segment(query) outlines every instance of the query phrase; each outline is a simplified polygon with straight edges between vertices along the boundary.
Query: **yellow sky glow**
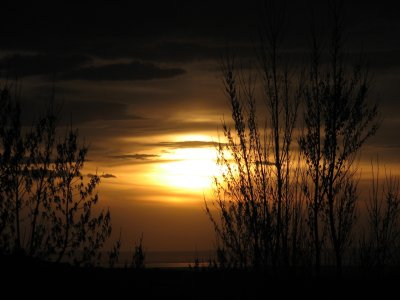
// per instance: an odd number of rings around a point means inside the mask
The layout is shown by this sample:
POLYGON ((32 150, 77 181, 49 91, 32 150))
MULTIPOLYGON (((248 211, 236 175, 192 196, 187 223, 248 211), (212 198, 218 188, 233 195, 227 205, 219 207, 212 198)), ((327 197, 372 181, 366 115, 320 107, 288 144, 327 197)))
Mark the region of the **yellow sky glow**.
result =
MULTIPOLYGON (((149 157, 142 160, 135 159, 127 160, 121 160, 112 165, 99 166, 100 173, 112 173, 117 178, 103 179, 100 187, 118 192, 123 190, 132 196, 132 201, 159 201, 167 203, 183 204, 196 203, 202 205, 204 195, 211 195, 213 177, 218 174, 218 167, 216 163, 217 151, 213 144, 214 137, 206 134, 178 134, 154 137, 154 147, 143 150, 143 153, 154 155, 154 157, 149 157), (167 141, 168 147, 161 142, 167 141), (190 142, 194 142, 192 148, 190 142)), ((137 143, 145 143, 145 140, 131 138, 129 141, 133 141, 137 143)), ((142 152, 135 152, 141 154, 142 152)))

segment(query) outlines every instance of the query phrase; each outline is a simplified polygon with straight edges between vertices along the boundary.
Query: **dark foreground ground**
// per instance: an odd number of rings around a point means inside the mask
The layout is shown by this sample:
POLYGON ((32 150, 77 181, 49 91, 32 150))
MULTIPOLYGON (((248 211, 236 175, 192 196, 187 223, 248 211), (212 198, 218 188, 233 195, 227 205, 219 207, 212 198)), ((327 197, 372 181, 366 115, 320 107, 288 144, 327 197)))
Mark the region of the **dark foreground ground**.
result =
POLYGON ((100 298, 123 299, 296 299, 346 299, 350 297, 354 299, 383 299, 389 296, 393 299, 398 299, 400 292, 400 268, 394 268, 384 271, 366 272, 356 268, 346 269, 343 277, 339 280, 332 270, 326 269, 320 278, 316 279, 310 270, 298 270, 296 274, 292 272, 283 272, 278 275, 270 273, 250 271, 227 271, 203 269, 146 269, 141 271, 128 269, 86 268, 78 268, 65 265, 50 264, 27 259, 16 259, 12 257, 0 257, 1 266, 0 299, 20 299, 27 296, 33 299, 96 299, 100 298))

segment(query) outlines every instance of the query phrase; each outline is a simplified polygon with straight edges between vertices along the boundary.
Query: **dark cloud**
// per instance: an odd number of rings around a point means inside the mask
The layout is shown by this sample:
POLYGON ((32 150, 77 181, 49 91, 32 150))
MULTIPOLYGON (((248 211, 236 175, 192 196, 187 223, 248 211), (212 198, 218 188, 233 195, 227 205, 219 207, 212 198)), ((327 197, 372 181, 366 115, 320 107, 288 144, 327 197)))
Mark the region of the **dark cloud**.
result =
MULTIPOLYGON (((59 112, 58 116, 60 125, 70 124, 77 125, 94 121, 108 121, 139 120, 144 118, 140 116, 129 113, 129 105, 125 103, 116 101, 90 101, 92 100, 86 101, 78 99, 76 100, 56 101, 56 106, 59 112)), ((24 125, 30 126, 47 108, 49 101, 46 97, 41 100, 39 96, 33 95, 29 95, 29 97, 25 98, 22 104, 22 121, 24 125)))
POLYGON ((214 58, 220 55, 219 47, 225 46, 227 41, 236 41, 248 36, 248 32, 253 25, 249 12, 254 12, 255 3, 250 3, 243 6, 227 2, 204 2, 188 3, 184 1, 169 1, 165 3, 147 3, 142 1, 125 7, 98 4, 94 5, 88 5, 80 4, 79 9, 69 4, 61 4, 56 6, 36 4, 32 6, 10 6, 0 19, 0 32, 2 39, 0 49, 15 51, 27 51, 41 53, 54 53, 61 54, 78 53, 105 58, 125 58, 149 60, 154 62, 163 61, 189 61, 207 58, 214 58))
MULTIPOLYGON (((128 4, 122 7, 108 4, 85 5, 80 3, 79 9, 67 3, 52 5, 37 4, 24 6, 9 4, 2 8, 5 12, 0 19, 0 32, 2 39, 0 49, 62 54, 80 54, 105 58, 126 58, 156 62, 186 62, 202 59, 219 58, 226 45, 235 48, 238 55, 251 53, 255 42, 259 37, 260 20, 264 6, 261 1, 253 0, 244 3, 232 3, 228 1, 202 1, 190 4, 185 1, 170 1, 156 4, 143 2, 132 5, 128 4)), ((353 38, 348 39, 354 49, 359 49, 361 44, 355 44, 361 42, 365 51, 373 51, 369 48, 396 49, 400 46, 400 39, 394 39, 400 29, 400 24, 397 12, 385 1, 366 1, 352 0, 345 3, 347 25, 353 38)), ((329 10, 326 1, 309 1, 305 3, 297 1, 285 1, 287 12, 286 30, 291 50, 299 47, 306 48, 310 21, 310 13, 313 9, 322 23, 326 23, 329 10)), ((327 36, 327 25, 318 27, 324 29, 323 34, 327 36)))
POLYGON ((162 68, 152 63, 135 61, 128 63, 110 64, 102 66, 83 66, 91 62, 91 58, 83 55, 66 55, 46 54, 28 55, 14 54, 16 55, 6 56, 0 60, 0 76, 11 78, 19 77, 19 78, 31 76, 44 75, 52 76, 57 74, 56 78, 69 80, 76 79, 97 81, 106 80, 116 81, 133 80, 145 80, 169 78, 184 74, 185 70, 178 68, 162 68))
MULTIPOLYGON (((99 57, 111 59, 116 58, 123 57, 155 62, 177 62, 181 63, 201 60, 206 59, 218 59, 226 46, 216 45, 212 45, 205 41, 199 41, 195 42, 174 40, 166 41, 143 42, 137 43, 127 40, 125 44, 115 40, 113 47, 99 47, 93 48, 92 55, 99 57)), ((98 41, 99 43, 103 43, 104 41, 98 41)))
POLYGON ((19 77, 19 78, 38 75, 50 75, 56 74, 74 69, 90 61, 89 57, 82 55, 47 55, 40 54, 36 55, 28 55, 14 54, 16 55, 6 56, 0 60, 0 76, 12 78, 19 77))
POLYGON ((150 158, 155 158, 159 157, 159 155, 151 154, 127 154, 125 155, 116 155, 110 156, 111 158, 118 159, 129 159, 142 160, 146 160, 150 158))
POLYGON ((65 101, 62 105, 62 114, 69 117, 62 121, 70 122, 72 120, 74 124, 79 123, 94 121, 115 120, 131 120, 142 119, 142 117, 135 115, 129 114, 128 111, 129 105, 125 103, 116 101, 86 101, 73 100, 69 101, 65 101))
POLYGON ((65 73, 60 77, 63 79, 70 79, 86 80, 101 81, 106 80, 113 81, 136 80, 147 80, 169 78, 184 74, 185 70, 178 68, 162 68, 151 63, 144 63, 142 62, 134 61, 127 64, 119 63, 121 64, 111 64, 103 66, 95 66, 82 68, 65 73))
MULTIPOLYGON (((120 121, 111 121, 98 133, 92 133, 100 136, 97 138, 106 137, 112 138, 118 136, 123 137, 129 136, 142 137, 163 134, 175 133, 175 134, 191 132, 191 133, 204 132, 216 132, 218 123, 210 121, 211 122, 194 122, 178 120, 174 121, 163 120, 163 119, 150 118, 148 119, 143 119, 120 121)), ((159 147, 182 147, 185 145, 172 142, 165 142, 165 144, 159 143, 153 144, 149 143, 144 146, 159 147)), ((207 147, 203 142, 199 141, 198 145, 202 145, 203 147, 207 147)), ((191 147, 189 143, 196 144, 189 140, 186 146, 191 147)), ((211 141, 209 146, 213 145, 211 141)))
MULTIPOLYGON (((128 59, 154 62, 183 63, 208 59, 219 59, 226 49, 228 43, 223 39, 217 40, 201 39, 193 41, 172 38, 166 39, 160 39, 156 38, 151 40, 145 39, 136 39, 129 36, 92 37, 89 39, 82 39, 78 36, 72 38, 68 41, 55 37, 51 39, 39 39, 34 41, 23 43, 19 40, 15 42, 13 41, 0 45, 0 49, 15 51, 28 51, 40 53, 46 53, 50 55, 67 55, 70 53, 80 53, 84 55, 106 59, 116 59, 123 58, 128 59)), ((239 55, 247 55, 252 54, 254 46, 250 43, 240 44, 233 40, 228 44, 235 47, 235 52, 239 55)), ((27 41, 28 37, 21 40, 27 41)))
POLYGON ((118 177, 112 174, 107 173, 100 176, 102 178, 116 178, 118 177))
MULTIPOLYGON (((116 178, 118 177, 112 174, 107 173, 99 176, 99 175, 96 176, 98 176, 101 178, 116 178)), ((94 174, 90 173, 86 175, 89 178, 93 178, 93 177, 97 175, 94 174)))

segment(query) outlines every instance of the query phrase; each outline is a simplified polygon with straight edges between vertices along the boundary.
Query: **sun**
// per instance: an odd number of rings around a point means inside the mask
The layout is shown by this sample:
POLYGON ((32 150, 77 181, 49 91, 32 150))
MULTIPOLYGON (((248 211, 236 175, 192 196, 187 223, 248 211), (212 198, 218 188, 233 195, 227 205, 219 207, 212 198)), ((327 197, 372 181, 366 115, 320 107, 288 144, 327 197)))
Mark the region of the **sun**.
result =
POLYGON ((160 165, 160 169, 165 184, 170 187, 174 187, 179 189, 200 190, 210 188, 212 182, 212 178, 215 174, 216 170, 215 155, 215 150, 208 148, 188 148, 184 149, 177 149, 172 153, 165 156, 169 157, 169 161, 160 165))
POLYGON ((208 147, 192 148, 181 148, 169 150, 163 153, 160 158, 162 162, 157 165, 156 176, 153 180, 156 180, 159 184, 176 190, 198 192, 211 188, 213 177, 217 174, 216 155, 216 151, 214 147, 208 147))

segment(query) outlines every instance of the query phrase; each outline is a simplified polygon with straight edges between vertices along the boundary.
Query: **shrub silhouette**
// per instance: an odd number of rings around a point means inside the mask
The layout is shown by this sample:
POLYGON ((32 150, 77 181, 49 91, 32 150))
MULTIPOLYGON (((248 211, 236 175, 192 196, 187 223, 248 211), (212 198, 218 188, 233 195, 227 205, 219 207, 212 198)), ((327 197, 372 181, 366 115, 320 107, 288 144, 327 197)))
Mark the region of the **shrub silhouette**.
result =
POLYGON ((354 163, 357 154, 362 146, 378 129, 376 105, 370 105, 367 101, 367 96, 370 85, 370 78, 367 70, 359 63, 352 69, 347 69, 344 57, 342 36, 343 32, 340 8, 336 3, 332 10, 333 21, 332 32, 327 50, 328 56, 325 65, 321 62, 324 52, 314 30, 312 37, 312 46, 308 71, 303 85, 304 113, 305 128, 304 133, 300 138, 299 144, 306 164, 306 173, 307 177, 303 185, 303 190, 306 196, 308 209, 308 222, 315 255, 315 262, 317 273, 319 272, 321 247, 324 241, 320 231, 327 229, 330 245, 334 250, 337 269, 340 274, 342 263, 342 258, 351 241, 351 235, 355 220, 356 201, 358 197, 354 163))
POLYGON ((225 267, 227 258, 232 266, 242 268, 248 267, 257 268, 295 266, 301 263, 309 265, 309 259, 313 258, 317 275, 320 271, 321 251, 332 249, 338 274, 341 274, 343 255, 352 242, 352 232, 356 219, 356 204, 358 198, 355 161, 361 147, 378 130, 377 107, 368 103, 367 98, 370 81, 369 73, 359 63, 353 68, 348 68, 344 59, 342 36, 341 10, 339 5, 334 4, 331 11, 333 22, 332 33, 326 50, 313 31, 310 59, 304 69, 297 72, 289 72, 288 63, 282 62, 281 45, 283 30, 283 12, 275 7, 269 7, 260 54, 263 100, 266 106, 261 115, 255 99, 257 94, 255 77, 238 70, 236 61, 229 56, 223 64, 222 74, 225 91, 231 107, 233 127, 224 121, 222 125, 225 141, 218 146, 218 164, 221 168, 221 178, 215 178, 214 184, 216 197, 211 206, 206 202, 206 209, 214 226, 219 243, 218 249, 224 249, 224 261, 220 263, 225 267), (295 129, 299 129, 298 156, 293 141, 295 129), (304 127, 300 128, 296 122, 301 104, 304 127), (264 129, 256 122, 260 115, 264 117, 264 129), (325 52, 327 57, 321 62, 325 52))
POLYGON ((280 41, 282 37, 282 11, 275 11, 269 15, 271 22, 265 28, 266 39, 262 41, 261 57, 260 61, 262 80, 263 100, 266 106, 263 111, 266 128, 261 130, 258 121, 259 114, 255 94, 256 80, 253 74, 245 74, 239 70, 233 58, 228 57, 221 67, 225 91, 231 107, 233 126, 223 121, 222 127, 226 143, 220 143, 218 149, 218 164, 221 168, 222 179, 215 178, 216 199, 212 204, 217 210, 213 210, 206 202, 207 212, 211 219, 220 242, 219 249, 224 249, 224 260, 222 266, 228 265, 241 268, 263 268, 270 265, 277 266, 298 265, 299 254, 304 246, 302 234, 303 219, 302 196, 299 188, 300 170, 293 144, 293 132, 295 128, 299 103, 299 87, 292 83, 287 65, 282 59, 280 53, 280 41))
POLYGON ((398 265, 400 261, 398 253, 400 246, 400 185, 398 178, 386 173, 381 184, 380 182, 379 163, 377 163, 378 166, 377 171, 372 165, 372 188, 367 206, 367 225, 364 233, 361 238, 359 247, 360 261, 361 265, 368 269, 378 269, 383 270, 389 265, 398 265))
POLYGON ((68 127, 62 136, 57 130, 57 120, 53 105, 49 105, 47 111, 39 117, 32 127, 26 130, 21 124, 21 111, 18 101, 12 98, 9 86, 3 86, 0 95, 0 191, 0 251, 4 254, 19 253, 55 262, 68 261, 78 264, 92 264, 111 232, 111 216, 109 211, 102 211, 96 215, 93 210, 99 199, 96 190, 101 178, 95 175, 88 179, 83 176, 81 172, 87 155, 88 147, 79 143, 78 131, 68 127))
POLYGON ((143 248, 143 233, 138 242, 139 243, 135 243, 134 251, 133 252, 131 264, 131 268, 136 269, 144 269, 145 267, 145 252, 143 248))

